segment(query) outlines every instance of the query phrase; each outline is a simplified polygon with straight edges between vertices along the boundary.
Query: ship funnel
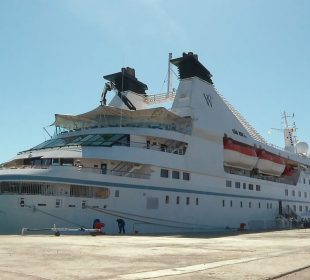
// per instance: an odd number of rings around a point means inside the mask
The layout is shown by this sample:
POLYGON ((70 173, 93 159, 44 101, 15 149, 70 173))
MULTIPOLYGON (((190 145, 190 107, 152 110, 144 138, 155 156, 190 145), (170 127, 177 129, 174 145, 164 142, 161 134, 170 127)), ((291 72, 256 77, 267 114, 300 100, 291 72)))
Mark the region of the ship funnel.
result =
POLYGON ((131 91, 138 94, 146 95, 146 90, 148 89, 147 85, 139 81, 135 76, 135 69, 133 68, 127 67, 121 69, 121 72, 119 72, 112 74, 104 76, 104 80, 105 79, 113 83, 119 93, 120 92, 131 91))
POLYGON ((179 77, 182 81, 182 79, 190 78, 195 76, 200 78, 212 84, 213 84, 212 78, 211 80, 212 75, 207 68, 206 68, 200 63, 198 59, 198 55, 191 52, 185 53, 185 51, 181 57, 171 60, 171 63, 178 67, 179 73, 179 77))

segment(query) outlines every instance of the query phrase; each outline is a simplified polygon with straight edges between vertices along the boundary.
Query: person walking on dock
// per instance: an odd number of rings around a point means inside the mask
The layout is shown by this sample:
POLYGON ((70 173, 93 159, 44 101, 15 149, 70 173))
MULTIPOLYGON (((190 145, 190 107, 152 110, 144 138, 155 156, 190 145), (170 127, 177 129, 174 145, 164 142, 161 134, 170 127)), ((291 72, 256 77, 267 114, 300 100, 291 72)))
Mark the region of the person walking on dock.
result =
POLYGON ((119 234, 124 233, 125 235, 125 221, 123 219, 119 218, 115 221, 117 221, 119 229, 119 234))

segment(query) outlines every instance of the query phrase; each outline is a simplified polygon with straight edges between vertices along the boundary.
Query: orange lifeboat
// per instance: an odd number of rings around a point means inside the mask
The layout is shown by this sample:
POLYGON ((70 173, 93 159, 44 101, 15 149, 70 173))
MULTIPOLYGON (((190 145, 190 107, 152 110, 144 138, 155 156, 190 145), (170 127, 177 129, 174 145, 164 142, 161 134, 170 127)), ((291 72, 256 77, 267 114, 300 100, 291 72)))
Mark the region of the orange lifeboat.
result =
POLYGON ((285 160, 281 157, 277 155, 268 152, 264 150, 257 150, 257 153, 258 159, 256 167, 261 173, 274 176, 281 176, 285 169, 285 160))
POLYGON ((258 158, 255 151, 254 147, 248 146, 244 144, 236 142, 230 139, 224 139, 224 164, 227 165, 247 170, 252 170, 256 165, 258 158))

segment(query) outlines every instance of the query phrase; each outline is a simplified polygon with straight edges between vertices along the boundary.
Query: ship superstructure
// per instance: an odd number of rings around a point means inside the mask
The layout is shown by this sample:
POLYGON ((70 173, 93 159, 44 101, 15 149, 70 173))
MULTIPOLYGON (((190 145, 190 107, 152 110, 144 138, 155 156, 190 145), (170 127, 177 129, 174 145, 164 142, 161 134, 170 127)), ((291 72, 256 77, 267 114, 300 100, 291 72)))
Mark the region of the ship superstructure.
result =
POLYGON ((63 227, 91 227, 94 220, 99 219, 105 223, 106 233, 117 233, 116 218, 126 220, 127 233, 192 232, 218 231, 239 228, 240 224, 245 224, 248 229, 265 229, 289 226, 308 214, 310 203, 310 175, 307 143, 297 143, 294 137, 295 129, 287 124, 284 129, 285 149, 280 149, 267 143, 259 133, 218 93, 213 84, 211 73, 198 61, 198 56, 192 53, 185 54, 181 57, 169 61, 178 68, 180 82, 176 93, 170 91, 166 94, 151 96, 146 93, 147 86, 136 78, 134 69, 127 67, 116 73, 103 77, 108 81, 103 91, 100 105, 92 111, 78 115, 66 115, 56 114, 54 124, 56 133, 54 137, 18 155, 3 165, 0 171, 0 233, 18 233, 24 227, 44 228, 56 225, 63 227), (167 100, 174 98, 171 110, 162 107, 150 108, 149 104, 167 100), (115 96, 108 106, 106 95, 115 92, 115 96))

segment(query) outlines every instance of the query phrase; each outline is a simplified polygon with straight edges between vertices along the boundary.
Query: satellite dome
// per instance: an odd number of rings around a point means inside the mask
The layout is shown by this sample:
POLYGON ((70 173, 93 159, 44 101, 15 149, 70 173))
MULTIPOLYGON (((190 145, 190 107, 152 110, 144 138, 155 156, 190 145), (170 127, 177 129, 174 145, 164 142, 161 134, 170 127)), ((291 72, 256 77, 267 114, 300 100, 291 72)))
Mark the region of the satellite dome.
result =
POLYGON ((298 154, 302 154, 306 155, 308 151, 309 147, 307 143, 305 142, 298 142, 296 145, 296 151, 298 154))

